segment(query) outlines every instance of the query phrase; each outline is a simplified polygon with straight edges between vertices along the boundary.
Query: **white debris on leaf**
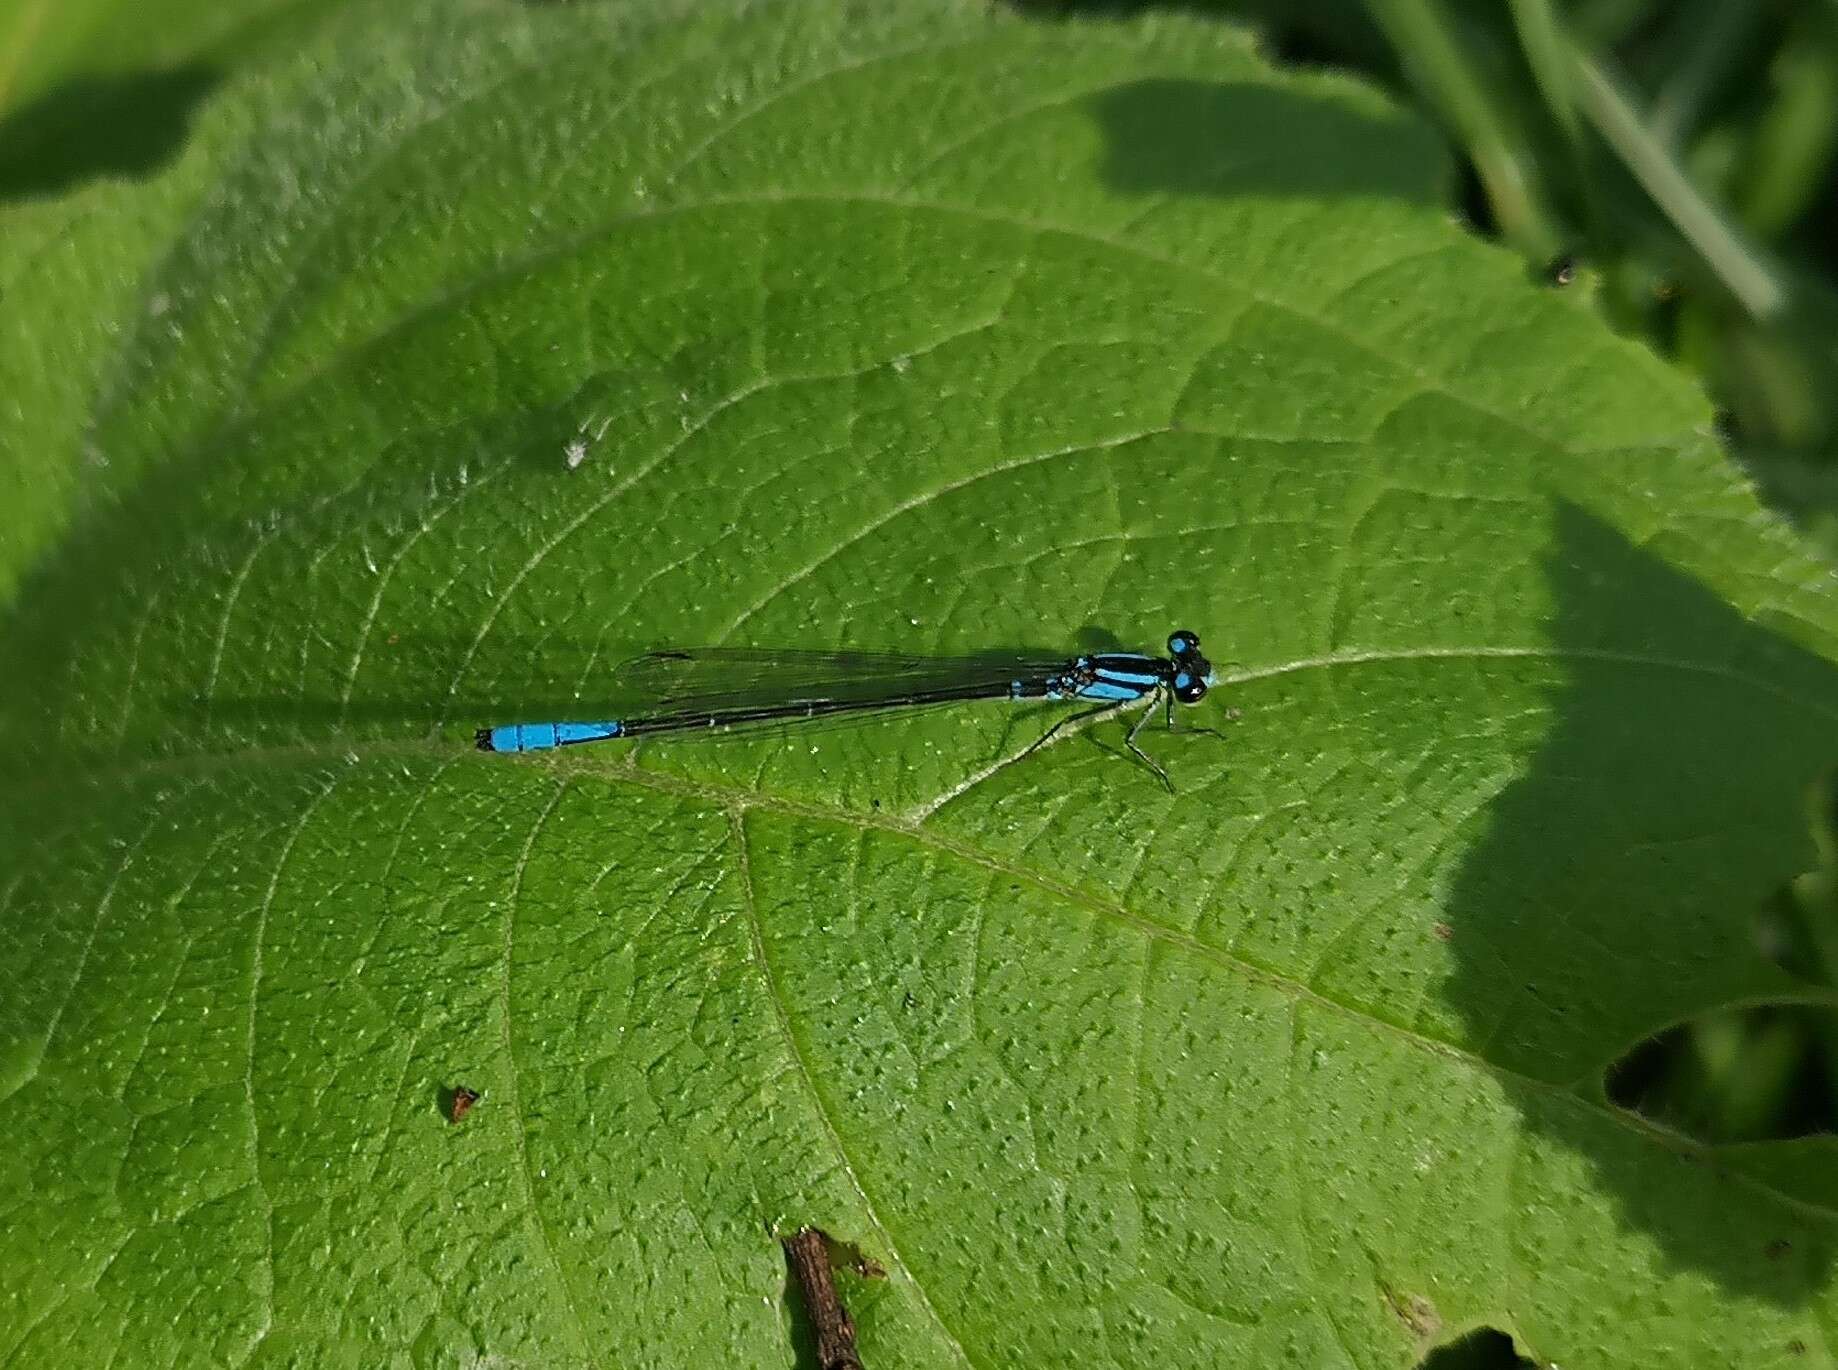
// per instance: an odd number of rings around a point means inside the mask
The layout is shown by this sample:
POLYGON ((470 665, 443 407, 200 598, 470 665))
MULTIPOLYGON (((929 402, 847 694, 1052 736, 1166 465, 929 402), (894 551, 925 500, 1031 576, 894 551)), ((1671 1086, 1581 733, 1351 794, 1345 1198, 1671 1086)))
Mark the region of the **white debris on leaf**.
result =
POLYGON ((598 416, 591 416, 580 423, 575 436, 565 444, 564 455, 567 469, 575 470, 585 461, 591 446, 596 445, 602 440, 613 422, 612 415, 600 419, 590 439, 587 435, 588 429, 598 416))

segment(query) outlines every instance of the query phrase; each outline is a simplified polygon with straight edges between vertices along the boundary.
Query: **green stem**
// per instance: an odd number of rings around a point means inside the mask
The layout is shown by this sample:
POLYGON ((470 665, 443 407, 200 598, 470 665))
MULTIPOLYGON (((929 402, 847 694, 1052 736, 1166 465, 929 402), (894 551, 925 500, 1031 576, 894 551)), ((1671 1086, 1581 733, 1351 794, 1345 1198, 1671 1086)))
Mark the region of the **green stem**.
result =
POLYGON ((1761 322, 1776 317, 1787 305, 1786 291, 1758 249, 1747 243, 1737 228, 1697 190, 1665 146, 1648 129, 1617 81, 1599 61, 1580 51, 1573 52, 1580 105, 1600 135, 1716 277, 1751 317, 1761 322))
POLYGON ((1557 238, 1542 207, 1532 163, 1509 135, 1510 120, 1494 96, 1476 77, 1477 64, 1464 52, 1450 17, 1439 0, 1367 0, 1369 13, 1386 36, 1419 92, 1441 115, 1473 160, 1503 236, 1533 260, 1547 260, 1556 249, 1557 238))
POLYGON ((1512 14, 1520 44, 1535 81, 1553 118, 1573 147, 1580 146, 1583 131, 1571 86, 1570 46, 1563 32, 1562 23, 1549 0, 1510 0, 1512 14))

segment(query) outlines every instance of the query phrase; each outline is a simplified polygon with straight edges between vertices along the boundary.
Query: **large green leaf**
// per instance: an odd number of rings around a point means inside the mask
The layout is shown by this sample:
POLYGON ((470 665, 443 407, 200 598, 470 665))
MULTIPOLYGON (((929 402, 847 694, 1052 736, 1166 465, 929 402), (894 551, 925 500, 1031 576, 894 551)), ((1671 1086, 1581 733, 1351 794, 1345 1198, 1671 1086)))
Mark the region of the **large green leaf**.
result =
POLYGON ((1050 25, 974 6, 519 7, 475 1, 377 9, 276 74, 227 87, 178 170, 36 240, 100 253, 115 283, 60 308, 67 254, 8 254, 39 357, 67 356, 58 404, 3 416, 22 464, 75 475, 30 516, 31 563, 0 631, 7 681, 0 921, 0 1358, 11 1364, 791 1364, 779 1231, 815 1222, 886 1264, 886 1282, 844 1281, 869 1365, 1410 1365, 1434 1342, 1488 1322, 1560 1365, 1816 1364, 1830 1359, 1838 1189, 1826 1142, 1707 1151, 1610 1106, 1601 1073, 1647 1034, 1705 1011, 1767 997, 1819 998, 1757 954, 1751 911, 1813 859, 1804 788, 1838 754, 1835 586, 1729 470, 1688 385, 1448 220, 1443 157, 1423 126, 1342 80, 1272 71, 1239 32, 1193 20, 1050 25), (1157 643, 1176 624, 1200 630, 1225 679, 1199 714, 1228 736, 1142 734, 1180 790, 1119 758, 1124 722, 1102 723, 1019 757, 1058 714, 1000 704, 720 746, 585 749, 533 763, 471 751, 475 725, 597 708, 609 662, 671 640, 928 650, 1157 643), (484 1096, 458 1127, 438 1107, 462 1082, 484 1096))

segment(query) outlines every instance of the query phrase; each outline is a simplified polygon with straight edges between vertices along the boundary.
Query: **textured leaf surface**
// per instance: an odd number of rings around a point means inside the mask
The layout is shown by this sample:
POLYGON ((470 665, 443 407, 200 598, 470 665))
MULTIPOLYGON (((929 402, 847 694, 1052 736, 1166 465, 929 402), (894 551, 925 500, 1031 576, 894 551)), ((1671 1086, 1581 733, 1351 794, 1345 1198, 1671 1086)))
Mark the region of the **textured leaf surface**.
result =
POLYGON ((815 1222, 885 1263, 885 1283, 844 1280, 869 1365, 1412 1365, 1430 1343, 1487 1321, 1561 1365, 1827 1364, 1838 1197, 1826 1144, 1701 1151, 1607 1105, 1601 1070, 1646 1034, 1719 1005, 1808 993, 1755 953, 1750 912, 1814 858, 1801 799, 1838 750, 1838 617, 1831 575, 1763 514, 1713 445, 1703 402, 1665 368, 1447 220, 1442 160, 1426 130, 1355 86, 1268 69, 1241 34, 1201 23, 1039 25, 966 4, 657 11, 436 4, 342 29, 292 71, 226 90, 181 168, 80 231, 117 271, 73 312, 30 259, 16 267, 42 352, 69 355, 60 403, 10 417, 23 460, 72 474, 0 630, 9 681, 0 924, 0 1357, 13 1364, 792 1364, 777 1229, 815 1222), (610 662, 665 641, 943 651, 1157 642, 1193 626, 1223 666, 1228 739, 1144 733, 1180 792, 1120 760, 1115 722, 1014 759, 1058 715, 997 705, 723 746, 583 751, 535 764, 470 751, 475 725, 598 708, 610 662), (439 1111, 454 1084, 483 1095, 462 1126, 439 1111))

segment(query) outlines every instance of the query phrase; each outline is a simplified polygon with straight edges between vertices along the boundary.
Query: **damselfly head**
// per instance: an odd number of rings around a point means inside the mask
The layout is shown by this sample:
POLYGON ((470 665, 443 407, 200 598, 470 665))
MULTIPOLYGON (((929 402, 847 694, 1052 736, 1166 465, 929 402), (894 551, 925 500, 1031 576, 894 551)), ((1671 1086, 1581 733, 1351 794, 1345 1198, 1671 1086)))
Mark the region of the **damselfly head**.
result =
POLYGON ((1182 629, 1174 632, 1168 640, 1168 648, 1175 669, 1170 687, 1176 700, 1184 704, 1196 703, 1205 696, 1212 679, 1211 663, 1200 654, 1198 636, 1189 630, 1182 629))

